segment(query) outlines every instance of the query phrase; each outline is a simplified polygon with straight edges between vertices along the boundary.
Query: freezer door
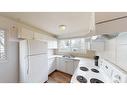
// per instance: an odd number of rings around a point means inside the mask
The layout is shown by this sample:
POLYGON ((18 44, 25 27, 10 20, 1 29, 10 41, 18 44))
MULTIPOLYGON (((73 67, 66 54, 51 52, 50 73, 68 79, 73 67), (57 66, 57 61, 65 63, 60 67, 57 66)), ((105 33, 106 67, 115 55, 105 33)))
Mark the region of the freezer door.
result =
POLYGON ((46 42, 44 42, 36 40, 28 40, 28 45, 29 55, 34 55, 43 53, 47 53, 47 49, 48 47, 46 42))
POLYGON ((29 60, 28 75, 28 82, 31 83, 39 83, 44 82, 48 80, 48 64, 47 59, 48 61, 47 54, 41 54, 43 55, 29 56, 29 60))

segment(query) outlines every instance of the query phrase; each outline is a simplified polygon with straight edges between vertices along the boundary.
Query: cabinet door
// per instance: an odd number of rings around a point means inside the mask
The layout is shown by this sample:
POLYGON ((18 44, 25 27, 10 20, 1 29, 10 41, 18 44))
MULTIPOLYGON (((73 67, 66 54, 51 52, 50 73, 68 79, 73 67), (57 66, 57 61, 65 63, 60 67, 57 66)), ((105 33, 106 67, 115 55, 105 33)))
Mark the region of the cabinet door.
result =
POLYGON ((66 68, 65 67, 65 62, 64 58, 58 58, 57 65, 57 70, 64 72, 65 72, 66 68))
POLYGON ((66 71, 65 72, 71 75, 73 75, 74 71, 74 69, 73 60, 66 60, 65 63, 66 67, 66 71))
POLYGON ((52 58, 48 60, 48 74, 49 74, 56 70, 56 62, 55 58, 52 58))
POLYGON ((21 30, 18 35, 18 38, 27 39, 33 39, 34 38, 33 35, 34 37, 34 32, 30 30, 25 28, 21 28, 21 30))
POLYGON ((73 73, 74 73, 78 66, 79 62, 80 61, 74 60, 73 65, 74 66, 73 69, 73 73))
POLYGON ((64 58, 60 58, 59 65, 59 67, 60 71, 65 72, 66 70, 65 62, 64 58))
POLYGON ((42 41, 43 39, 43 34, 35 32, 34 33, 34 39, 42 41))
POLYGON ((57 41, 48 41, 48 49, 56 49, 57 47, 57 41))

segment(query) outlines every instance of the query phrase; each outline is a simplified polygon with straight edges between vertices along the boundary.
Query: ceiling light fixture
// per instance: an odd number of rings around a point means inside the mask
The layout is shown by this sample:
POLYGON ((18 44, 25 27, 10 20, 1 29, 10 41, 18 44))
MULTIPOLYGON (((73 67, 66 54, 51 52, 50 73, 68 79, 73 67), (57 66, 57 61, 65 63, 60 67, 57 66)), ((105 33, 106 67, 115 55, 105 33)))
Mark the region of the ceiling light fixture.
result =
POLYGON ((59 25, 60 32, 61 31, 65 31, 66 29, 66 25, 59 25))

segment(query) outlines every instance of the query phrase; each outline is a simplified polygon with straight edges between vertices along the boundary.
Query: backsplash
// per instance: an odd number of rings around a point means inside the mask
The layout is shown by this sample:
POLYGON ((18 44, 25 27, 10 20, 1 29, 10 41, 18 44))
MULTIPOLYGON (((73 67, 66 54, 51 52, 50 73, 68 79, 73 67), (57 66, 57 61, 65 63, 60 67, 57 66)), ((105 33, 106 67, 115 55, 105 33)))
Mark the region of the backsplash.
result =
POLYGON ((89 58, 93 58, 95 55, 95 51, 91 50, 85 50, 87 51, 83 53, 73 52, 60 52, 57 50, 54 52, 59 55, 72 55, 78 57, 89 58))

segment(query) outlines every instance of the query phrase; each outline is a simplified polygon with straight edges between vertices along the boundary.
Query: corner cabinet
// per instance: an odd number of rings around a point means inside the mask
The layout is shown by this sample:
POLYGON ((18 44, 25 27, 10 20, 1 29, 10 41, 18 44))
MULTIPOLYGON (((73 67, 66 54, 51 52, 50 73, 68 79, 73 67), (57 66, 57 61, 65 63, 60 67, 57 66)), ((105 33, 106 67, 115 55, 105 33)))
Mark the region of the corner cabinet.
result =
POLYGON ((57 58, 57 64, 56 69, 63 72, 68 74, 73 75, 78 65, 79 61, 71 59, 65 58, 57 58))

